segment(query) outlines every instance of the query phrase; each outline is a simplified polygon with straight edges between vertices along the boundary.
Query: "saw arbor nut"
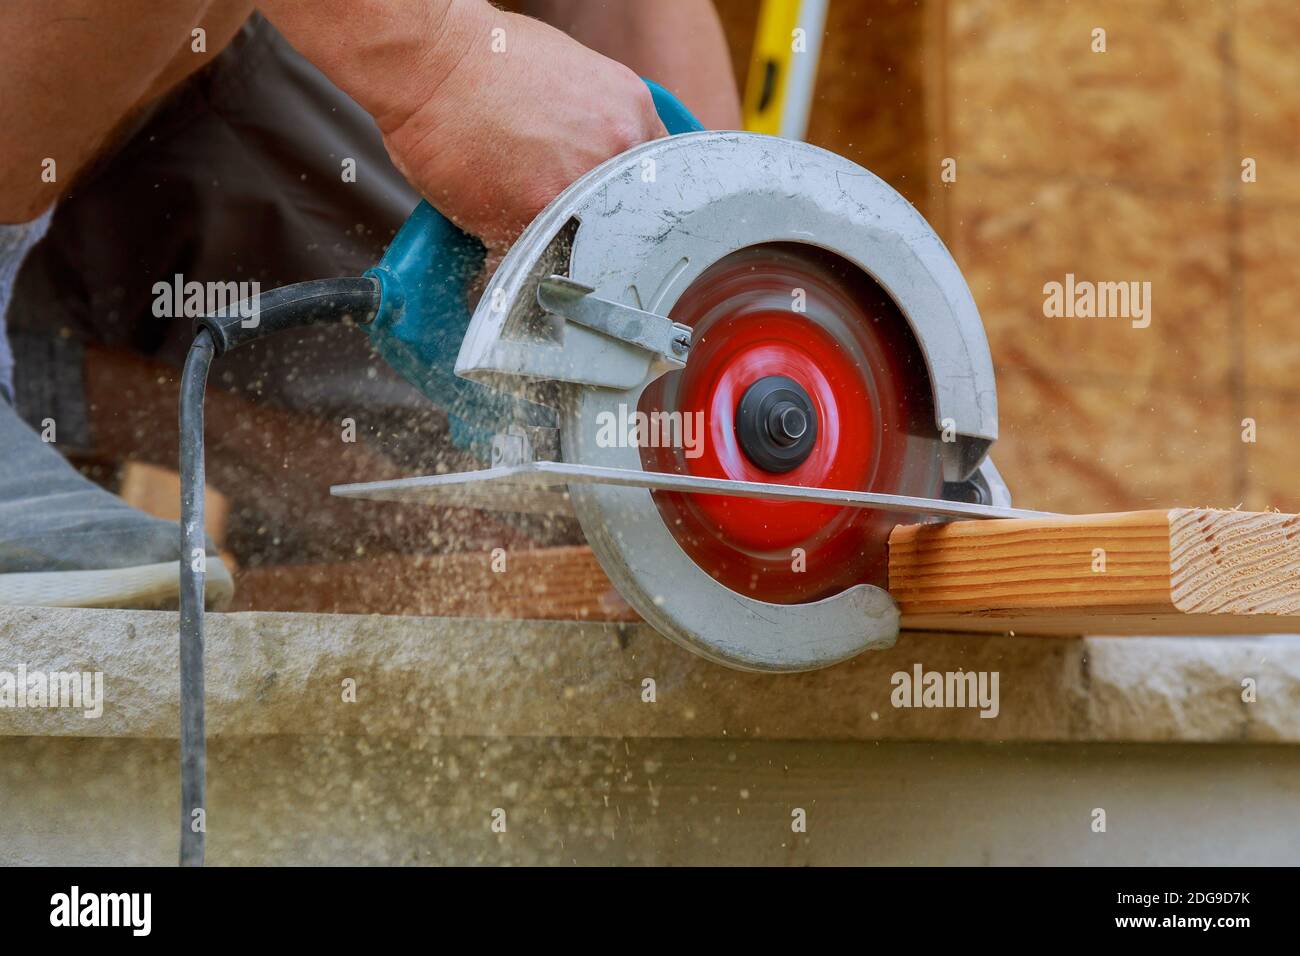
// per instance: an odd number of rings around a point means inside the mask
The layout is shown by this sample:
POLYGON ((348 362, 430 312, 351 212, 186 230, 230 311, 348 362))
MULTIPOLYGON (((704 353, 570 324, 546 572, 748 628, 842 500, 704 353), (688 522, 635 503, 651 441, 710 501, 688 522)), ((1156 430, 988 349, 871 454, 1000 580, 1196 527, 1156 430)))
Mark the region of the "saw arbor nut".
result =
POLYGON ((799 383, 785 376, 774 375, 760 378, 747 388, 737 408, 735 427, 741 449, 754 464, 772 473, 785 473, 798 467, 811 453, 817 437, 817 417, 810 398, 799 383))

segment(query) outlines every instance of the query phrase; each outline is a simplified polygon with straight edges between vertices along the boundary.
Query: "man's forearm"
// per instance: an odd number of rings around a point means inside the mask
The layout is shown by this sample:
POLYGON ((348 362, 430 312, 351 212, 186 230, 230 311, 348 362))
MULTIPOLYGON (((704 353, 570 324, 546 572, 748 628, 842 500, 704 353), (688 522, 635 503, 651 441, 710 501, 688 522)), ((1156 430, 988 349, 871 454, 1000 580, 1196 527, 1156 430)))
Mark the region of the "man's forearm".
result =
MULTIPOLYGON (((612 156, 665 133, 648 91, 634 70, 539 21, 497 9, 485 0, 252 0, 288 41, 376 120, 391 158, 415 188, 460 226, 500 250, 568 184, 612 156)), ((189 30, 197 18, 250 0, 68 0, 9 0, 0 17, 0 82, 12 79, 0 117, 0 169, 4 176, 0 220, 25 221, 47 207, 128 115, 203 62, 189 52, 189 30), (40 162, 45 155, 58 161, 59 184, 41 182, 40 162)), ((665 59, 637 61, 636 67, 682 90, 682 80, 665 59)), ((699 33, 699 27, 679 25, 665 41, 697 49, 680 34, 699 33)), ((634 12, 636 22, 611 29, 615 36, 653 18, 645 7, 634 12)), ((720 41, 704 56, 710 69, 727 60, 720 41)), ((209 36, 209 55, 221 48, 245 17, 240 16, 218 44, 209 36)), ((707 123, 731 125, 690 98, 707 123)))
POLYGON ((0 222, 26 222, 50 206, 92 160, 124 118, 203 65, 225 45, 252 9, 246 0, 7 0, 0 7, 0 152, 0 222), (192 31, 199 26, 205 30, 202 53, 194 50, 192 31))
POLYGON ((578 41, 668 88, 710 129, 736 129, 741 125, 740 105, 726 39, 712 0, 526 0, 523 10, 567 32, 578 41))
POLYGON ((467 42, 487 42, 487 20, 497 13, 485 0, 256 0, 257 7, 293 46, 368 112, 385 132, 399 124, 414 107, 433 94, 441 80, 453 67, 467 42))
MULTIPOLYGON (((257 5, 294 46, 367 110, 385 131, 401 121, 419 98, 435 95, 438 86, 469 43, 487 44, 494 23, 503 24, 502 43, 512 42, 508 27, 486 0, 257 0, 257 5)), ((740 126, 740 107, 725 37, 711 0, 527 0, 522 9, 570 34, 574 39, 671 89, 708 127, 726 129, 740 126)))

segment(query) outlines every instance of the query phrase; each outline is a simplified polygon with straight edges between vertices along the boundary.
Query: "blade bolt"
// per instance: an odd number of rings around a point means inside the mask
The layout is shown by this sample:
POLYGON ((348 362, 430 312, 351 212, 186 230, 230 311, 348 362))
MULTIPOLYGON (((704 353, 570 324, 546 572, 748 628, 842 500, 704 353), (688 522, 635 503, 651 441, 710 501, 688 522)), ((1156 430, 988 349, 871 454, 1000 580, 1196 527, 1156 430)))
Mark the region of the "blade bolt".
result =
POLYGON ((768 375, 752 383, 744 392, 735 412, 735 431, 740 448, 753 464, 770 473, 780 474, 792 471, 808 459, 817 442, 818 422, 815 406, 806 389, 795 380, 783 375, 768 375))
POLYGON ((773 440, 783 446, 792 445, 805 435, 808 428, 808 420, 804 410, 792 402, 780 402, 773 407, 769 413, 767 425, 768 431, 773 440))

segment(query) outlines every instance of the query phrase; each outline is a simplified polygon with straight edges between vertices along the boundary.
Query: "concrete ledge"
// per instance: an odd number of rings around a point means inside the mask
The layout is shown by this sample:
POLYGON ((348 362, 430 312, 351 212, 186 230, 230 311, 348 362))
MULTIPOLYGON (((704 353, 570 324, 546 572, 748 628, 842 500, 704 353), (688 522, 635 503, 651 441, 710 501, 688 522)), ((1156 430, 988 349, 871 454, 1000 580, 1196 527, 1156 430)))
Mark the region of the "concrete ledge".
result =
MULTIPOLYGON (((1050 638, 908 633, 889 651, 867 653, 844 665, 804 675, 774 676, 733 672, 684 652, 643 625, 286 613, 208 615, 207 726, 211 736, 296 735, 722 738, 851 740, 1300 742, 1300 638, 1050 638), (998 671, 1000 713, 988 720, 975 709, 916 709, 891 706, 892 675, 920 664, 927 671, 998 671), (1250 677, 1257 685, 1257 702, 1242 702, 1242 681, 1250 677), (642 701, 645 678, 655 680, 655 703, 642 701), (356 703, 344 702, 343 682, 356 682, 356 703)), ((103 671, 105 704, 101 718, 87 719, 80 710, 0 707, 0 736, 175 738, 177 730, 177 617, 175 613, 43 608, 0 608, 0 671, 103 671)))

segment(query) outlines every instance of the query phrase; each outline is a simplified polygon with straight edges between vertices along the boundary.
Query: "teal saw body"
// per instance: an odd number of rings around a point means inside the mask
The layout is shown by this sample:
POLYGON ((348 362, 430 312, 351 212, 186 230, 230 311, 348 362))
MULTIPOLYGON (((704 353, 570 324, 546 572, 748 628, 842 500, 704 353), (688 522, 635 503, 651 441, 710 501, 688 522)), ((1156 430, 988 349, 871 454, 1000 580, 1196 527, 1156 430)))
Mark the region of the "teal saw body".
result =
MULTIPOLYGON (((510 424, 555 427, 554 411, 466 380, 455 373, 455 362, 470 323, 469 302, 473 283, 479 278, 485 262, 485 247, 477 238, 463 231, 423 199, 395 236, 380 263, 365 273, 380 283, 381 303, 377 316, 365 327, 374 346, 387 362, 452 418, 453 437, 461 447, 482 446, 510 424)), ((703 128, 678 100, 659 85, 646 80, 662 121, 670 134, 698 131, 703 128)))

